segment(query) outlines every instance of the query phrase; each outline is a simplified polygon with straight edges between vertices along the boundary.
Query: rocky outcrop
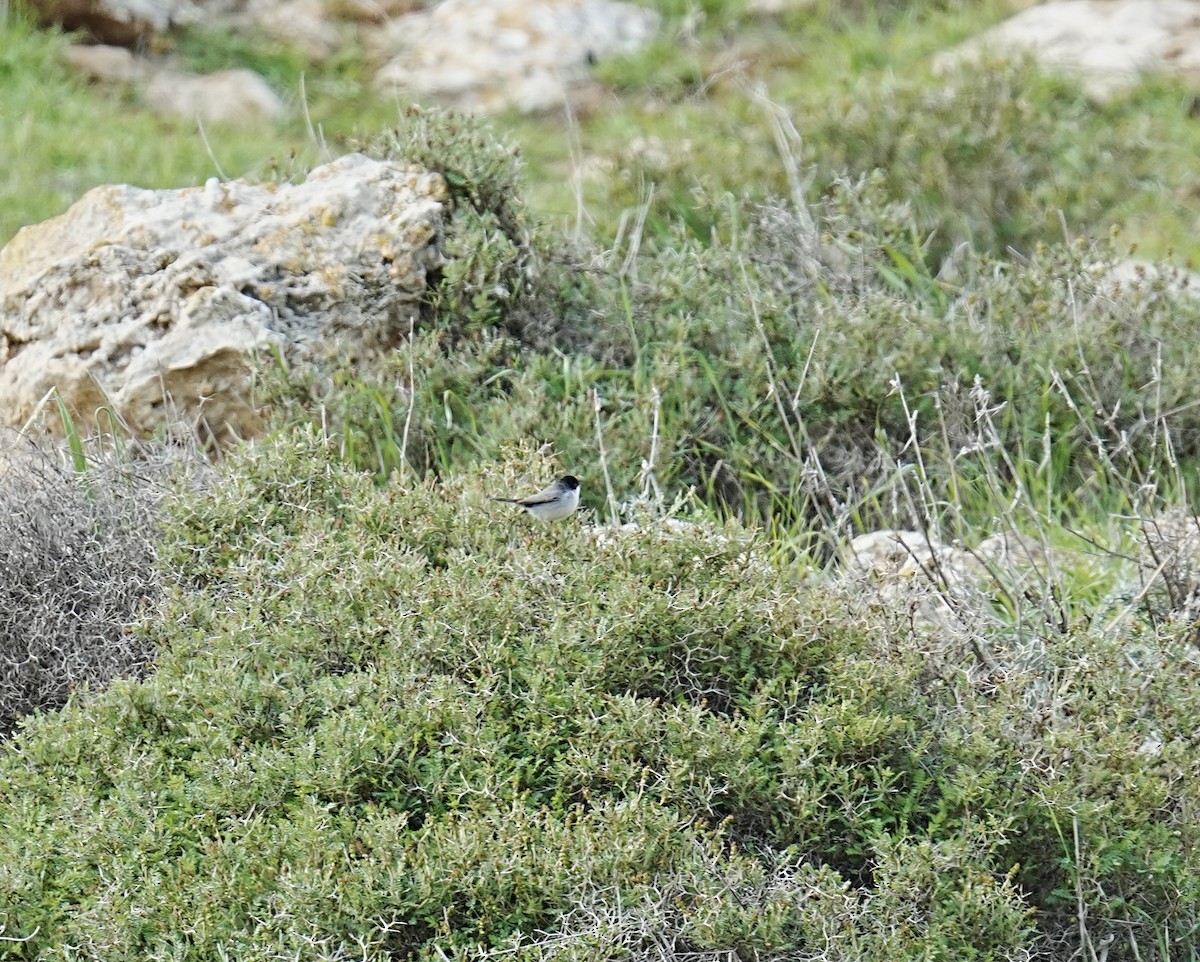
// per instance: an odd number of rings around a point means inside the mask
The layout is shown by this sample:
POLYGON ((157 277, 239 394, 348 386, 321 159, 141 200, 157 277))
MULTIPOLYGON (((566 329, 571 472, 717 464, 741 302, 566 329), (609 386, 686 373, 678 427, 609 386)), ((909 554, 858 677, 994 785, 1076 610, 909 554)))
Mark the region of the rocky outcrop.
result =
POLYGON ((1161 613, 1193 623, 1200 619, 1200 523, 1193 508, 1180 505, 1163 511, 1152 517, 1140 519, 1135 541, 1134 555, 1138 564, 1137 592, 1131 603, 1139 605, 1146 600, 1161 613))
POLYGON ((284 43, 315 61, 333 56, 347 39, 339 28, 342 21, 376 22, 409 10, 402 0, 273 0, 29 0, 40 23, 82 33, 84 37, 101 44, 125 47, 144 46, 147 40, 175 28, 198 25, 237 30, 253 29, 284 43))
POLYGON ((147 77, 147 67, 145 61, 135 57, 132 52, 121 46, 102 44, 81 44, 68 45, 63 51, 64 60, 91 81, 130 84, 142 82, 147 77))
POLYGON ((333 56, 350 41, 341 19, 348 19, 357 22, 364 18, 350 16, 349 4, 340 4, 316 0, 254 0, 243 7, 229 22, 234 29, 258 31, 300 53, 312 62, 322 62, 333 56))
POLYGON ((352 154, 313 171, 301 185, 261 185, 213 180, 201 188, 157 192, 116 185, 94 189, 62 216, 21 230, 0 254, 0 421, 18 426, 26 422, 55 390, 82 423, 92 424, 106 407, 142 435, 177 417, 202 425, 217 438, 252 435, 260 425, 249 391, 250 355, 268 344, 287 354, 320 360, 339 352, 366 360, 404 335, 426 287, 427 272, 441 264, 439 245, 448 194, 440 174, 352 154))
POLYGON ((376 76, 380 85, 439 100, 473 111, 491 111, 514 107, 527 112, 559 107, 571 86, 585 77, 590 63, 598 57, 635 49, 655 35, 659 16, 643 7, 614 0, 445 0, 431 9, 399 18, 381 36, 382 49, 391 59, 376 76))
MULTIPOLYGON (((585 87, 590 64, 597 58, 634 50, 654 36, 661 18, 644 6, 619 0, 444 0, 426 9, 423 0, 62 0, 41 4, 42 20, 76 28, 95 23, 88 33, 106 44, 131 46, 171 27, 198 24, 264 33, 316 63, 337 55, 349 43, 363 46, 373 64, 380 65, 375 84, 389 95, 398 90, 407 99, 427 99, 482 113, 513 107, 530 112, 558 107, 585 87), (68 3, 79 4, 87 15, 66 13, 68 3)), ((67 57, 94 79, 132 84, 152 108, 164 114, 215 122, 260 121, 283 111, 278 96, 256 75, 199 77, 185 72, 180 64, 163 57, 123 57, 108 50, 92 52, 83 47, 67 57)))
POLYGON ((1091 96, 1103 100, 1132 85, 1144 74, 1159 70, 1194 77, 1200 74, 1200 3, 1195 0, 1061 0, 1032 6, 968 42, 942 54, 935 60, 935 67, 945 70, 963 61, 975 61, 987 55, 1032 55, 1044 68, 1078 75, 1091 96))

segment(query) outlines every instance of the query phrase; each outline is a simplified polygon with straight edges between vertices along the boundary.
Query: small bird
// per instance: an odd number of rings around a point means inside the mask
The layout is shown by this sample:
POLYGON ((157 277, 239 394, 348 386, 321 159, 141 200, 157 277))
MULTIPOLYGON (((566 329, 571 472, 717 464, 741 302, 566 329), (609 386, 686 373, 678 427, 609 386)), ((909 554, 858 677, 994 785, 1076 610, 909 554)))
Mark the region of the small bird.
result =
POLYGON ((542 521, 555 521, 564 519, 574 513, 578 508, 580 483, 577 478, 571 475, 566 475, 535 494, 522 498, 492 498, 493 501, 512 503, 522 506, 534 517, 542 521))

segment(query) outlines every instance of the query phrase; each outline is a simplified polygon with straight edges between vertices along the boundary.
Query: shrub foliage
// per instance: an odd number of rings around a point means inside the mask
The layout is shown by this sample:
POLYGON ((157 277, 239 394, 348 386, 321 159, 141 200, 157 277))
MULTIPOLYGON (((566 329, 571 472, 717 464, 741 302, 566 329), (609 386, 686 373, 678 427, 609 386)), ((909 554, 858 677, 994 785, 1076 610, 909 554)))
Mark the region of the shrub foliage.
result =
MULTIPOLYGON (((910 205, 889 200, 883 176, 829 183, 826 199, 809 210, 786 203, 729 205, 719 230, 702 242, 682 228, 671 242, 627 258, 597 252, 571 266, 551 255, 553 235, 530 223, 521 285, 511 278, 471 300, 487 319, 462 314, 463 298, 441 294, 414 338, 373 370, 272 371, 266 391, 280 421, 327 427, 341 435, 348 458, 382 478, 394 469, 446 473, 528 437, 548 440, 573 464, 597 461, 596 404, 619 498, 640 494, 649 470, 668 488, 689 487, 747 517, 770 517, 788 526, 822 516, 827 535, 842 535, 845 522, 918 524, 897 483, 921 459, 922 480, 950 489, 985 472, 1000 448, 1009 454, 1004 474, 1061 499, 1080 489, 1095 495, 1094 482, 1113 456, 1137 480, 1168 464, 1199 457, 1200 409, 1188 401, 1199 373, 1190 333, 1200 320, 1200 300, 1167 271, 1130 272, 1108 240, 1039 247, 1020 261, 995 259, 962 247, 949 271, 935 272, 910 205), (1160 419, 1170 411, 1174 437, 1168 452, 1160 419)), ((459 241, 481 264, 496 243, 511 253, 512 243, 471 218, 458 222, 459 241)), ((480 197, 504 193, 496 183, 480 197)))
POLYGON ((158 671, 26 724, 0 762, 0 952, 22 958, 693 958, 697 953, 780 959, 1050 958, 1065 942, 1079 948, 1081 907, 1088 939, 1119 938, 1111 958, 1167 958, 1144 935, 1147 918, 1170 940, 1196 925, 1198 868, 1189 823, 1200 795, 1190 722, 1200 705, 1178 629, 1147 630, 1134 651, 1097 633, 1036 637, 1039 658, 1007 659, 1002 652, 1029 634, 995 625, 975 641, 998 652, 987 670, 930 658, 940 635, 836 587, 801 583, 770 565, 748 532, 705 524, 654 526, 603 539, 581 522, 542 527, 485 499, 555 470, 529 453, 445 480, 376 486, 323 440, 298 435, 231 459, 215 489, 178 505, 164 562, 173 576, 163 612, 142 627, 161 653, 158 671))
POLYGON ((111 462, 95 464, 80 474, 28 443, 6 437, 0 459, 0 736, 9 734, 20 717, 36 710, 53 711, 65 704, 72 690, 81 685, 102 686, 117 676, 142 674, 154 656, 153 643, 128 631, 146 603, 157 597, 159 585, 155 564, 156 508, 163 490, 111 462))

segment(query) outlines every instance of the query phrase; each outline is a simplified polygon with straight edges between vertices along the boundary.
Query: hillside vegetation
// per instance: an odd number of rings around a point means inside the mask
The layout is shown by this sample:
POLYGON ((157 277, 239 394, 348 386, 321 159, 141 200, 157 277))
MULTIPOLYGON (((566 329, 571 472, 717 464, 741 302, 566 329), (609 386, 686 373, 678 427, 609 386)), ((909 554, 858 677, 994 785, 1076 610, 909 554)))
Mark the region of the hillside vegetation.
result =
MULTIPOLYGON (((307 369, 264 355, 259 379, 271 433, 201 469, 159 440, 79 439, 64 413, 70 449, 0 471, 0 544, 9 610, 0 642, 0 957, 17 959, 1034 960, 1200 959, 1200 679, 1195 627, 1200 529, 1192 518, 1200 427, 1196 406, 1198 299, 1168 265, 1129 265, 1129 236, 1187 239, 1164 212, 1183 165, 1151 162, 1154 144, 1190 145, 1180 90, 1156 79, 1105 109, 1029 67, 989 65, 939 82, 904 70, 1001 11, 956 3, 841 5, 765 20, 716 1, 696 10, 661 7, 683 42, 596 67, 616 102, 572 129, 599 171, 573 195, 562 173, 570 155, 556 119, 505 119, 491 127, 435 109, 372 114, 353 58, 316 70, 308 88, 329 140, 444 171, 454 199, 444 270, 408 335, 379 364, 307 369), (970 588, 936 564, 897 582, 851 575, 851 537, 891 525, 974 548, 993 535, 1027 546, 1017 564, 988 561, 970 588), (567 470, 583 479, 584 511, 563 524, 541 525, 491 497, 538 486, 567 470), (758 92, 714 65, 750 49, 758 92), (656 138, 655 150, 628 150, 633 129, 656 138)), ((0 52, 0 90, 38 98, 33 70, 66 101, 59 140, 85 105, 114 109, 52 67, 55 41, 10 20, 0 52)), ((176 130, 151 158, 96 169, 102 179, 192 182, 195 138, 176 130)), ((176 41, 193 60, 239 51, 283 84, 304 66, 287 52, 211 34, 176 41)), ((324 150, 297 125, 274 145, 296 175, 324 150)), ((217 134, 208 150, 264 175, 262 144, 217 134)), ((30 220, 54 212, 40 187, 5 209, 30 220)), ((135 110, 108 147, 150 121, 135 110)), ((37 159, 36 134, 14 163, 37 159)))
POLYGON ((167 537, 172 585, 163 608, 142 627, 161 652, 156 672, 29 723, 3 759, 2 902, 11 955, 50 958, 682 958, 712 952, 787 959, 1066 958, 1083 925, 1096 942, 1112 934, 1147 958, 1189 952, 1196 900, 1194 723, 1200 698, 1187 630, 1165 626, 1109 636, 1088 627, 965 621, 951 629, 915 630, 909 612, 783 572, 765 560, 762 539, 736 526, 654 524, 603 540, 579 525, 536 527, 501 514, 484 497, 549 470, 530 454, 464 471, 438 484, 399 481, 380 489, 313 435, 289 435, 234 459, 213 488, 178 504, 167 537))

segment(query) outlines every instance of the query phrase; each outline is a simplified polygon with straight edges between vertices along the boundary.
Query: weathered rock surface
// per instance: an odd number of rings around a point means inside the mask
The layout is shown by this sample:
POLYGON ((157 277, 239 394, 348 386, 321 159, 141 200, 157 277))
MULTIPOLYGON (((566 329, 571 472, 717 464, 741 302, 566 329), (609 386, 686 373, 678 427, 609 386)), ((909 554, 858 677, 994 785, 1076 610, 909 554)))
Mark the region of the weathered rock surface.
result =
POLYGON ((343 23, 377 23, 410 11, 414 4, 408 0, 30 0, 36 16, 43 25, 55 25, 71 31, 80 31, 100 44, 133 47, 171 29, 201 24, 238 30, 250 28, 286 43, 314 61, 332 57, 349 38, 340 28, 343 23))
POLYGON ((252 71, 244 69, 232 69, 205 75, 198 75, 168 70, 157 71, 144 87, 143 99, 157 114, 190 120, 196 118, 206 123, 249 126, 281 116, 284 112, 283 102, 264 79, 252 71))
POLYGON ((340 9, 320 0, 252 0, 229 21, 233 27, 257 30, 299 52, 311 61, 320 62, 332 57, 347 41, 339 24, 340 9))
POLYGON ((283 101, 262 77, 250 70, 234 69, 199 75, 173 69, 154 59, 133 56, 130 51, 118 46, 77 44, 67 47, 64 52, 65 59, 94 82, 130 85, 140 91, 141 98, 148 107, 161 116, 187 120, 198 119, 207 124, 251 126, 280 117, 285 111, 283 101))
MULTIPOLYGON (((347 43, 361 44, 381 66, 375 82, 390 95, 398 89, 409 99, 427 98, 481 113, 515 107, 528 112, 558 107, 570 96, 582 104, 589 65, 595 58, 636 49, 655 35, 661 18, 647 7, 619 0, 445 0, 427 9, 424 0, 60 0, 56 5, 43 0, 42 19, 76 28, 84 25, 80 16, 63 14, 67 2, 83 5, 90 21, 98 18, 124 25, 119 29, 91 29, 92 36, 110 44, 130 46, 168 28, 202 23, 238 30, 261 31, 318 62, 336 55, 347 43)), ((159 113, 216 122, 257 122, 283 112, 278 96, 255 74, 194 76, 159 58, 128 57, 82 49, 67 56, 94 79, 132 83, 159 113)))
POLYGON ((1135 544, 1135 554, 1138 564, 1139 595, 1144 595, 1173 615, 1194 623, 1200 616, 1200 522, 1191 507, 1177 506, 1140 521, 1135 544))
POLYGON ((958 544, 947 544, 923 532, 887 529, 858 535, 848 545, 841 560, 841 573, 845 582, 879 602, 907 612, 914 623, 929 627, 958 626, 984 613, 997 590, 1010 589, 1030 576, 1043 582, 1047 577, 1049 560, 1042 546, 1014 532, 991 535, 972 550, 958 544))
POLYGON ((968 42, 941 54, 935 61, 936 68, 945 69, 965 60, 974 61, 987 54, 1031 54, 1045 68, 1078 75, 1091 96, 1102 100, 1135 83, 1146 72, 1167 71, 1193 77, 1200 75, 1200 2, 1196 0, 1060 0, 1030 7, 968 42))
POLYGON ((1097 264, 1093 269, 1096 279, 1096 291, 1111 297, 1123 291, 1138 290, 1147 293, 1161 293, 1173 299, 1194 299, 1200 296, 1200 274, 1170 265, 1126 258, 1110 264, 1097 264))
POLYGON ((212 180, 203 188, 153 192, 120 185, 94 189, 60 217, 21 230, 0 253, 0 421, 19 426, 36 413, 49 392, 56 390, 83 424, 94 424, 98 410, 108 405, 137 432, 148 433, 177 417, 204 424, 216 438, 253 435, 260 423, 249 394, 250 353, 272 343, 287 355, 319 359, 341 352, 367 359, 405 334, 430 270, 442 263, 439 246, 448 195, 441 175, 352 153, 312 172, 303 184, 262 186, 212 180))
POLYGON ((417 9, 429 5, 425 0, 321 0, 322 5, 329 15, 345 21, 356 22, 380 23, 392 18, 410 13, 417 9))
POLYGON ((485 112, 514 107, 527 112, 561 106, 570 87, 585 77, 589 63, 596 57, 633 50, 651 38, 659 25, 658 15, 642 6, 610 0, 445 0, 431 9, 399 18, 383 33, 382 49, 392 57, 376 76, 381 85, 450 102, 465 109, 485 112))
POLYGON ((70 65, 85 75, 91 81, 132 84, 144 80, 147 74, 145 61, 138 59, 126 48, 113 45, 72 44, 64 49, 63 56, 70 65))

